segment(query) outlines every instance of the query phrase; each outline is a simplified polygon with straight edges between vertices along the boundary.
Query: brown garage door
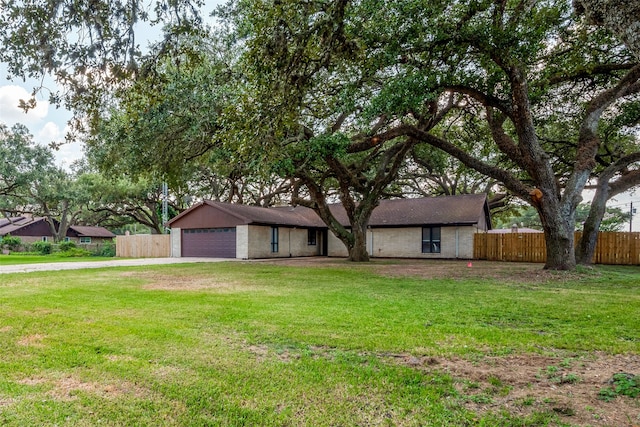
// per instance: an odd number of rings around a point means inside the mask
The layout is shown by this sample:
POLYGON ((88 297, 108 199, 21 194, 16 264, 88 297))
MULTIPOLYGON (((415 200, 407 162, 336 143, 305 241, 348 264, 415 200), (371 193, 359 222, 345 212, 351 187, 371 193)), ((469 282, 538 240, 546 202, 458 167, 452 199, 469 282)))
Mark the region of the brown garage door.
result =
POLYGON ((182 229, 182 257, 203 257, 232 258, 236 258, 236 227, 232 228, 217 228, 195 229, 182 229))

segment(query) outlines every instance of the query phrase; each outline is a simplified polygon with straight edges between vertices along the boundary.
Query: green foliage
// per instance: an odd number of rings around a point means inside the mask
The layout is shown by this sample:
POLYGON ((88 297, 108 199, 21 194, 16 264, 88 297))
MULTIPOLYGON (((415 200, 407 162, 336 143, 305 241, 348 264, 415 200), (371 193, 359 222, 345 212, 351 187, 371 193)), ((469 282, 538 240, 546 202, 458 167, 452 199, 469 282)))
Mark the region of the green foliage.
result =
POLYGON ((61 249, 59 253, 58 252, 58 256, 63 258, 76 257, 87 257, 92 255, 92 253, 86 249, 74 247, 70 247, 63 250, 61 249))
POLYGON ((608 207, 602 219, 599 229, 601 231, 622 231, 624 226, 629 224, 629 212, 624 211, 618 207, 608 207))
MULTIPOLYGON (((230 2, 215 13, 221 25, 209 34, 198 30, 199 16, 190 1, 152 2, 156 8, 143 8, 139 2, 36 2, 25 7, 21 1, 8 0, 0 18, 1 59, 8 62, 10 74, 25 77, 52 73, 70 91, 65 99, 88 129, 87 152, 93 164, 117 177, 126 176, 155 183, 166 180, 178 189, 198 182, 216 198, 242 201, 241 183, 269 194, 279 184, 274 173, 295 183, 296 196, 322 193, 320 199, 332 198, 339 189, 346 206, 372 206, 379 198, 403 194, 403 184, 392 185, 409 145, 419 139, 461 160, 464 168, 446 161, 443 187, 458 189, 462 180, 491 189, 497 182, 525 200, 531 186, 545 186, 548 203, 539 211, 556 241, 571 243, 560 236, 573 226, 575 201, 585 183, 624 156, 637 150, 638 86, 629 81, 629 90, 612 91, 631 67, 630 53, 605 31, 589 28, 565 0, 526 3, 521 1, 351 1, 241 0, 230 2), (135 45, 134 24, 147 20, 154 24, 170 22, 163 40, 144 58, 135 45), (468 172, 472 169, 492 179, 482 182, 468 172), (586 111, 605 112, 585 120, 586 111), (595 139, 582 140, 592 129, 595 139), (593 110, 588 103, 604 100, 593 110), (87 37, 76 38, 78 28, 87 37)), ((53 198, 62 217, 60 192, 44 188, 47 181, 39 184, 40 204, 53 198)), ((572 268, 574 260, 549 252, 550 268, 572 268)), ((422 178, 413 165, 406 166, 406 182, 422 178)), ((347 230, 338 228, 335 233, 348 241, 347 230)), ((362 218, 351 222, 367 223, 366 208, 362 218)), ((150 218, 147 224, 155 230, 158 222, 150 218)), ((149 204, 141 215, 158 209, 149 204)))
MULTIPOLYGON (((124 228, 129 224, 140 224, 139 230, 154 230, 157 234, 163 231, 161 211, 162 197, 162 185, 160 181, 142 177, 136 180, 126 177, 109 177, 95 173, 87 173, 80 177, 89 196, 91 210, 95 215, 90 222, 102 224, 111 228, 124 228)), ((170 205, 172 212, 176 203, 172 201, 170 205)))
MULTIPOLYGON (((223 126, 225 110, 231 101, 231 74, 225 69, 223 59, 209 53, 211 40, 206 39, 192 39, 168 51, 159 46, 158 57, 151 55, 145 65, 149 70, 124 90, 115 94, 119 100, 117 109, 113 109, 97 123, 96 136, 87 142, 87 155, 101 170, 115 177, 145 178, 149 180, 158 180, 160 176, 175 186, 187 179, 186 172, 192 169, 185 161, 206 163, 215 158, 217 151, 224 150, 223 126)), ((227 155, 216 166, 232 169, 227 155)))
POLYGON ((21 239, 19 238, 20 237, 7 235, 7 236, 2 237, 0 240, 0 247, 6 246, 8 249, 13 250, 17 249, 21 244, 21 239))
POLYGON ((608 402, 613 400, 618 396, 627 396, 633 398, 640 396, 640 378, 639 376, 627 373, 617 373, 612 376, 611 382, 612 386, 601 389, 598 395, 598 398, 608 402))
MULTIPOLYGON (((540 218, 536 210, 531 206, 527 205, 521 206, 517 209, 517 214, 509 213, 507 215, 494 218, 495 223, 494 228, 510 228, 514 223, 521 227, 525 227, 542 230, 542 226, 540 218)), ((624 212, 618 207, 607 208, 600 227, 600 231, 620 231, 623 226, 629 221, 629 216, 628 212, 624 212)), ((575 230, 580 231, 584 222, 588 216, 591 206, 589 203, 579 204, 576 210, 575 230)))
POLYGON ((62 252, 68 251, 71 249, 77 248, 76 247, 76 243, 72 241, 66 241, 58 244, 58 250, 62 252))
POLYGON ((53 246, 50 242, 44 241, 40 241, 32 243, 32 248, 37 252, 42 255, 47 255, 52 253, 52 250, 53 246))
POLYGON ((2 264, 5 265, 40 264, 44 263, 69 262, 81 262, 85 261, 98 262, 102 259, 94 256, 82 257, 72 257, 64 256, 62 252, 53 252, 52 254, 42 255, 35 252, 14 252, 9 256, 2 258, 2 264))
MULTIPOLYGON (((26 2, 14 0, 2 1, 2 13, 0 17, 0 61, 7 64, 8 74, 13 77, 38 79, 50 75, 54 76, 63 91, 50 93, 50 103, 63 104, 77 116, 70 123, 74 130, 81 131, 104 111, 103 99, 113 94, 114 88, 130 86, 127 80, 141 73, 140 65, 139 32, 141 27, 146 31, 146 26, 142 24, 162 26, 175 37, 167 37, 163 45, 170 50, 170 40, 194 32, 201 22, 197 9, 198 1, 182 0, 172 1, 168 4, 161 1, 144 2, 140 1, 109 1, 81 2, 66 0, 53 3, 37 1, 26 2)), ((33 105, 33 101, 28 100, 22 104, 27 108, 33 105)))
POLYGON ((105 242, 98 246, 98 248, 94 254, 93 255, 100 257, 115 257, 116 253, 116 246, 115 242, 111 241, 105 241, 105 242))
POLYGON ((14 125, 11 129, 0 122, 0 158, 4 160, 0 164, 0 198, 0 208, 12 208, 20 198, 27 195, 28 186, 40 175, 53 164, 53 156, 50 150, 35 143, 27 128, 22 125, 14 125))
POLYGON ((405 114, 423 110, 426 102, 434 101, 438 98, 439 94, 436 90, 438 86, 434 76, 431 72, 424 76, 421 72, 409 72, 408 74, 391 77, 386 85, 383 86, 378 94, 374 97, 364 113, 364 117, 372 120, 382 115, 405 114))
POLYGON ((551 382, 561 384, 572 384, 580 382, 580 377, 574 373, 566 372, 564 370, 570 366, 562 363, 560 367, 551 365, 546 367, 544 371, 538 374, 538 377, 542 378, 543 377, 551 382))

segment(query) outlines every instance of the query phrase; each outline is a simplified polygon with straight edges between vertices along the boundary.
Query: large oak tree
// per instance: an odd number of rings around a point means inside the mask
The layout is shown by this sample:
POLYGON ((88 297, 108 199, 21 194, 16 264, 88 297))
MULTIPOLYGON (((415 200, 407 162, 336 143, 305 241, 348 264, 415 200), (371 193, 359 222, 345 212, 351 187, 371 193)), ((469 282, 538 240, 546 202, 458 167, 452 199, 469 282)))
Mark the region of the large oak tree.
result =
POLYGON ((640 60, 640 3, 636 1, 624 0, 573 0, 578 13, 584 13, 592 23, 604 26, 626 43, 630 50, 633 51, 637 59, 640 60))
POLYGON ((343 0, 334 2, 260 1, 240 1, 220 13, 221 17, 234 23, 232 36, 244 47, 239 63, 249 84, 241 109, 246 127, 235 128, 236 151, 251 150, 259 144, 263 163, 269 165, 273 171, 295 182, 292 202, 312 208, 330 229, 345 245, 351 261, 366 261, 369 257, 366 248, 366 231, 370 216, 381 198, 389 196, 390 186, 394 181, 408 154, 419 141, 406 133, 396 131, 408 113, 416 128, 426 132, 434 128, 445 116, 452 104, 448 102, 440 103, 438 93, 430 99, 406 99, 401 106, 390 95, 391 87, 386 87, 388 68, 370 59, 371 52, 366 46, 370 39, 367 5, 343 0), (338 201, 345 209, 349 222, 346 226, 336 219, 329 207, 338 201), (389 102, 404 111, 386 114, 389 102))
MULTIPOLYGON (((330 228, 333 221, 323 208, 326 198, 322 189, 330 178, 350 216, 352 232, 366 225, 368 214, 390 180, 378 186, 356 174, 377 163, 365 153, 381 153, 391 149, 403 156, 418 142, 427 143, 459 159, 464 164, 502 183, 511 193, 533 204, 541 218, 547 241, 547 269, 571 269, 575 267, 574 240, 575 212, 588 179, 593 178, 602 144, 599 129, 604 117, 625 102, 636 101, 640 87, 640 65, 621 44, 603 31, 587 27, 572 12, 571 4, 565 0, 542 2, 498 0, 442 2, 369 0, 354 2, 345 1, 328 3, 303 3, 288 1, 237 2, 238 28, 247 48, 245 59, 260 91, 253 100, 258 106, 257 123, 268 123, 272 133, 267 138, 276 155, 290 162, 290 171, 308 187, 313 198, 306 203, 318 211, 330 228), (446 131, 450 125, 471 116, 458 113, 472 108, 485 121, 491 135, 490 145, 505 156, 505 164, 490 163, 459 145, 446 131), (576 118, 566 133, 571 136, 561 150, 547 142, 543 134, 548 123, 564 113, 576 118), (349 156, 363 153, 357 160, 349 156)), ((628 152, 618 151, 615 156, 622 157, 628 152)), ((335 234, 345 234, 335 225, 335 234)), ((376 176, 370 168, 367 177, 376 176)))

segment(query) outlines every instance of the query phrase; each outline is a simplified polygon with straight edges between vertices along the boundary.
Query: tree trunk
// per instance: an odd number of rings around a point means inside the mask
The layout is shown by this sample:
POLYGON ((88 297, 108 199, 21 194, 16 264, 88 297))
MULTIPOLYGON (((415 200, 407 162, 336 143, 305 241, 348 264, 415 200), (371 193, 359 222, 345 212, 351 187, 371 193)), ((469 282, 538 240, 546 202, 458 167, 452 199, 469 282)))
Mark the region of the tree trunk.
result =
POLYGON ((606 211, 606 203, 610 198, 615 196, 636 186, 640 183, 640 170, 628 170, 629 165, 640 160, 640 152, 635 152, 619 159, 604 170, 598 178, 596 192, 593 198, 588 216, 584 224, 582 236, 576 247, 576 259, 579 264, 588 265, 592 263, 602 220, 606 211), (616 174, 622 174, 616 181, 611 181, 616 174))
POLYGON ((587 218, 584 224, 582 236, 576 247, 576 260, 578 264, 585 265, 591 265, 595 252, 595 248, 597 243, 599 228, 606 209, 606 202, 608 199, 608 185, 604 185, 605 188, 598 187, 595 195, 592 201, 590 210, 587 218))
POLYGON ((348 246, 349 256, 349 261, 358 262, 365 262, 369 261, 369 255, 366 248, 366 224, 353 224, 352 232, 353 240, 353 244, 350 246, 348 246))
POLYGON ((574 5, 578 13, 585 13, 591 22, 597 25, 602 25, 622 40, 638 59, 640 59, 640 5, 637 1, 631 0, 574 0, 574 5))
POLYGON ((544 192, 551 189, 535 189, 530 193, 532 204, 538 211, 543 227, 545 237, 547 257, 544 269, 553 270, 571 270, 575 269, 576 263, 574 243, 575 203, 563 203, 552 195, 544 192))
POLYGON ((545 227, 545 236, 546 242, 547 258, 544 269, 553 270, 573 270, 576 266, 576 262, 574 248, 574 240, 573 233, 549 233, 545 227))

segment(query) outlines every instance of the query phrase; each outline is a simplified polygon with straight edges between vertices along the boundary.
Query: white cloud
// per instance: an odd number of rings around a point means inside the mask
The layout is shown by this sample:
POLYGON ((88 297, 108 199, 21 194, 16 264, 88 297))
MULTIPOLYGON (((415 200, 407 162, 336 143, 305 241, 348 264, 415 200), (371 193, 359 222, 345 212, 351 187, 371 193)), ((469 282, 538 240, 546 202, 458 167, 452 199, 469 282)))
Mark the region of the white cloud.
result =
POLYGON ((64 168, 68 169, 74 161, 81 159, 84 155, 83 150, 83 144, 76 142, 72 143, 64 144, 57 150, 53 152, 56 159, 56 163, 64 168))
POLYGON ((66 135, 69 131, 68 125, 62 130, 55 122, 47 122, 36 134, 34 138, 35 142, 46 147, 52 142, 60 143, 59 147, 53 151, 56 164, 65 168, 69 168, 73 162, 82 158, 83 156, 83 144, 78 142, 68 143, 65 140, 66 135))
POLYGON ((36 141, 42 144, 47 144, 53 141, 60 142, 64 137, 58 125, 52 122, 47 122, 40 130, 35 137, 36 141))
POLYGON ((37 102, 36 107, 30 110, 26 113, 21 109, 18 106, 21 99, 27 101, 31 99, 31 95, 24 87, 13 85, 0 86, 0 121, 10 126, 16 123, 21 123, 27 125, 38 123, 44 119, 49 113, 49 101, 40 100, 37 102))

